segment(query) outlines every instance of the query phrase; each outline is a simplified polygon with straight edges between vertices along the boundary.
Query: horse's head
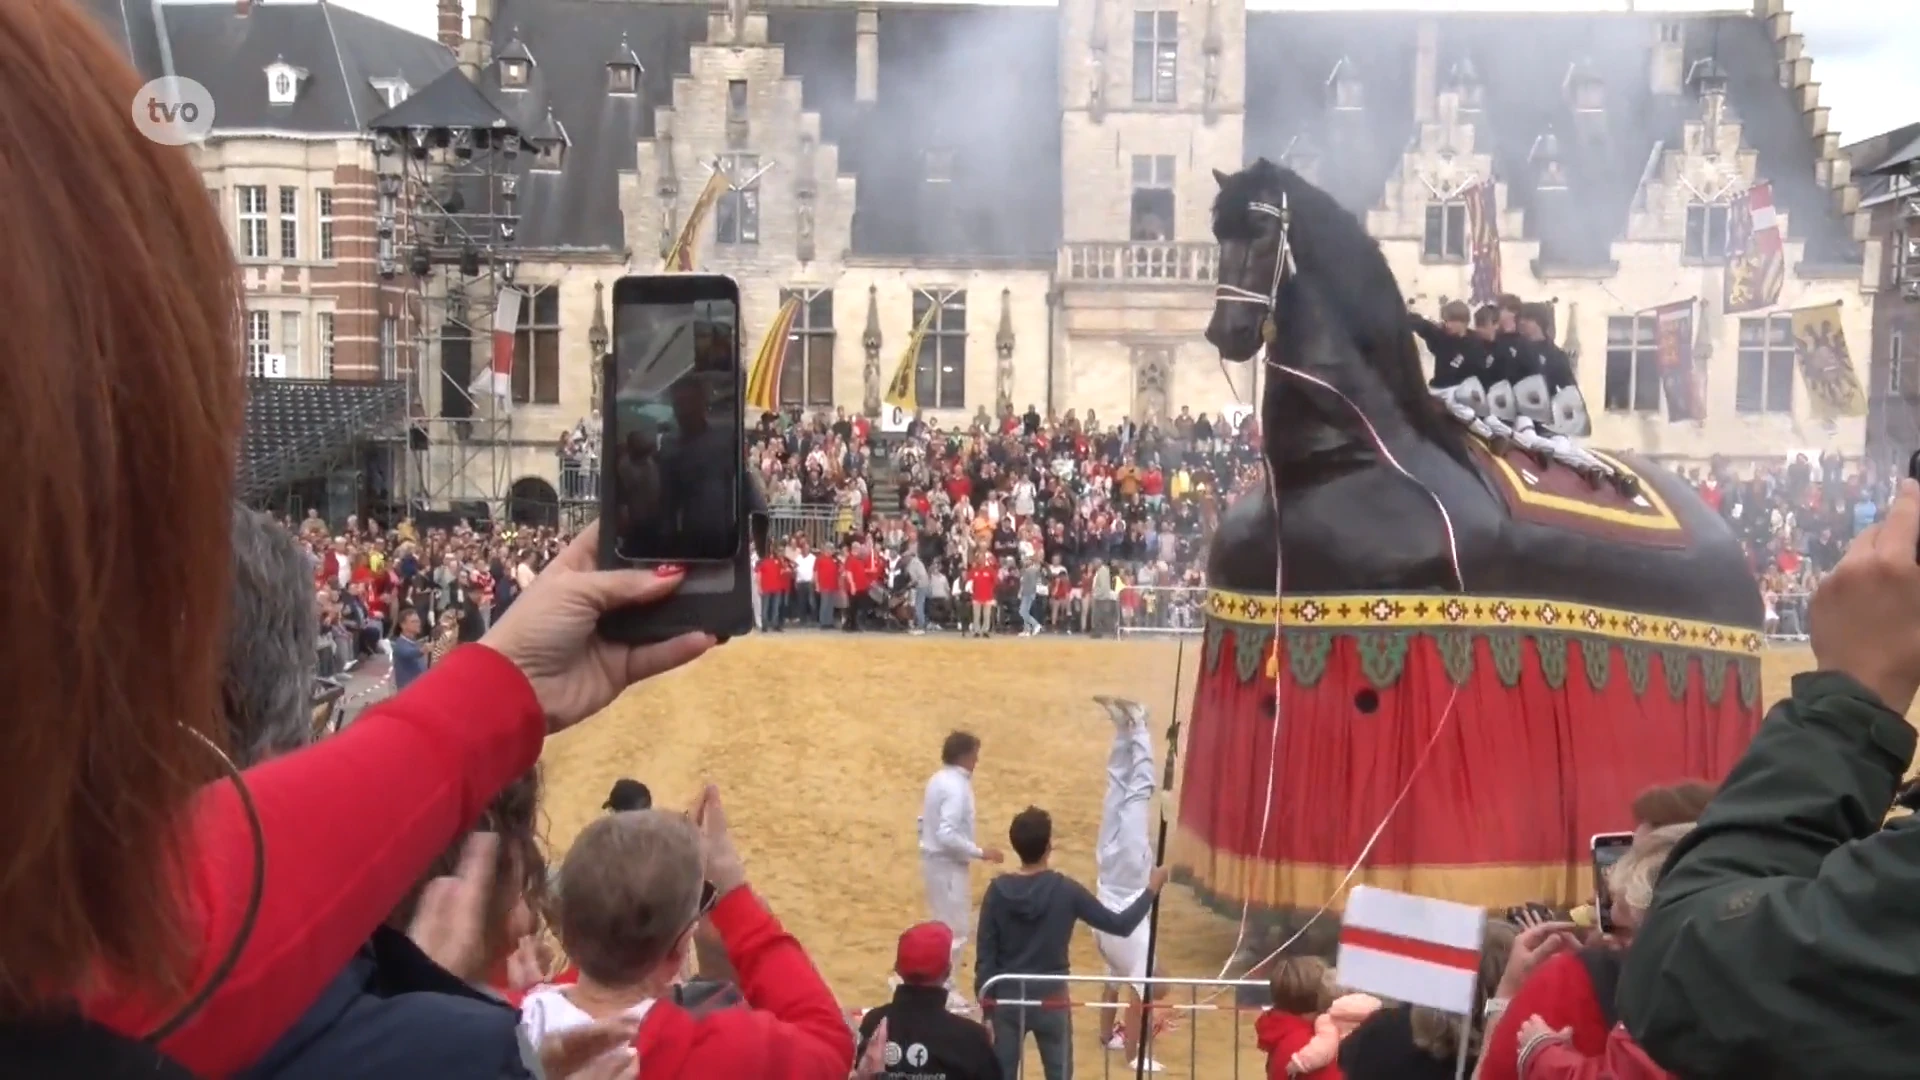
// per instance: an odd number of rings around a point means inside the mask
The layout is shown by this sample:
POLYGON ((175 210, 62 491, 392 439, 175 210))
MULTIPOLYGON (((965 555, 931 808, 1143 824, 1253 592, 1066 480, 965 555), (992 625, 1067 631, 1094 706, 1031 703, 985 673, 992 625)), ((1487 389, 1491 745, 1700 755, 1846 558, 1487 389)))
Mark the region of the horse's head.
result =
POLYGON ((1400 346, 1410 346, 1404 301, 1379 244, 1368 235, 1361 221, 1331 196, 1292 171, 1262 159, 1232 175, 1214 171, 1220 190, 1214 206, 1214 232, 1220 245, 1215 311, 1205 336, 1228 360, 1248 360, 1262 344, 1289 331, 1284 319, 1292 283, 1305 280, 1326 308, 1322 316, 1335 325, 1323 328, 1345 337, 1372 357, 1399 356, 1400 346))
MULTIPOLYGON (((1235 174, 1214 173, 1220 188, 1212 218, 1219 245, 1215 309, 1205 335, 1227 361, 1247 360, 1265 346, 1270 361, 1305 371, 1316 370, 1329 384, 1356 387, 1367 380, 1385 389, 1417 424, 1431 413, 1422 366, 1409 328, 1406 304, 1382 250, 1358 218, 1323 191, 1290 170, 1261 159, 1235 174)), ((1279 392, 1283 379, 1269 380, 1268 397, 1279 392)))

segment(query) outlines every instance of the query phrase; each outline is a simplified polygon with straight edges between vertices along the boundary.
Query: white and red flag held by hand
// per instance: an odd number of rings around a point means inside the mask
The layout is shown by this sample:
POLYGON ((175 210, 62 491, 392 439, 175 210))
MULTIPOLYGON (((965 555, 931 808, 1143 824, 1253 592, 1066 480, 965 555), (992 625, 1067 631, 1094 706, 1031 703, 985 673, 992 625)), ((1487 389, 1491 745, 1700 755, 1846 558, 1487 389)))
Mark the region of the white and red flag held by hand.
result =
POLYGON ((1349 896, 1341 928, 1337 964, 1339 983, 1346 988, 1458 1014, 1473 1012, 1486 917, 1482 908, 1366 886, 1357 886, 1349 896))
POLYGON ((475 379, 469 390, 477 398, 490 394, 503 404, 511 401, 515 343, 515 336, 519 326, 524 296, 518 289, 504 287, 499 290, 493 324, 490 367, 475 379))

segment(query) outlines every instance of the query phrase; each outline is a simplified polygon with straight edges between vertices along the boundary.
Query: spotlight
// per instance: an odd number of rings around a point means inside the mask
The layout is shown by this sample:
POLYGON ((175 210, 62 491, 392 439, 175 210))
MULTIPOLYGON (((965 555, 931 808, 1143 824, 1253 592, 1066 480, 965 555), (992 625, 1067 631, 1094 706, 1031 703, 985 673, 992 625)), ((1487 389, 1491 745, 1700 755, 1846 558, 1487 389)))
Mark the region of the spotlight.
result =
POLYGON ((504 220, 499 223, 499 231, 501 239, 506 242, 513 242, 517 231, 517 224, 512 221, 506 221, 504 220))
POLYGON ((467 277, 476 277, 480 272, 480 262, 478 249, 471 245, 464 247, 461 253, 459 266, 461 274, 467 277))
POLYGON ((402 187, 402 177, 396 173, 383 173, 377 175, 377 190, 380 195, 390 199, 399 197, 402 187))
POLYGON ((431 258, 427 248, 424 244, 413 247, 410 259, 410 269, 415 276, 424 277, 431 271, 431 258))
POLYGON ((393 237, 395 232, 395 225, 394 218, 387 214, 382 214, 376 217, 376 235, 382 239, 389 239, 393 237))
POLYGON ((391 132, 383 129, 376 134, 375 149, 376 154, 383 157, 394 154, 398 148, 397 144, 391 132))
POLYGON ((515 174, 503 174, 500 178, 500 186, 501 194, 509 199, 517 195, 518 178, 515 174))
POLYGON ((384 256, 378 259, 378 270, 380 277, 384 280, 391 280, 397 275, 397 262, 390 257, 384 256))
POLYGON ((521 140, 517 133, 509 131, 499 134, 499 145, 507 158, 511 159, 517 157, 520 149, 521 140))
POLYGON ((428 152, 432 144, 432 129, 425 126, 415 126, 408 129, 409 148, 416 159, 424 160, 428 156, 428 152))
POLYGON ((463 160, 472 158, 474 148, 474 133, 471 128, 461 127, 452 129, 450 137, 450 144, 456 156, 463 160))
POLYGON ((500 261, 499 270, 502 281, 508 284, 513 284, 517 276, 518 259, 507 258, 500 261))

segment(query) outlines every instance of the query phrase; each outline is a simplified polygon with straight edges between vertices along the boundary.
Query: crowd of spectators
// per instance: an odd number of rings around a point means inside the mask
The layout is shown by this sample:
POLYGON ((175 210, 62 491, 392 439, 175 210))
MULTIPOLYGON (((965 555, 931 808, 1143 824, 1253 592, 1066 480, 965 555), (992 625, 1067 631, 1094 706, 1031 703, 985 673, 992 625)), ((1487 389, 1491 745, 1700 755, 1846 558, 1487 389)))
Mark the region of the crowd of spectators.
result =
POLYGON ((1834 568, 1850 540, 1879 518, 1893 494, 1892 478, 1872 463, 1848 465, 1836 452, 1817 456, 1800 453, 1785 461, 1736 470, 1720 459, 1684 472, 1707 505, 1718 511, 1745 546, 1751 570, 1759 582, 1766 607, 1766 627, 1769 635, 1796 640, 1805 639, 1807 601, 1823 576, 1834 568))
POLYGON ((1180 628, 1198 626, 1208 539, 1228 501, 1261 481, 1260 451, 1250 419, 1234 425, 1184 408, 1168 421, 1102 423, 1094 413, 1046 416, 1032 406, 994 419, 981 410, 966 427, 942 428, 937 420, 916 416, 902 433, 877 438, 867 417, 766 414, 749 436, 749 462, 765 489, 776 527, 774 549, 755 571, 763 627, 776 630, 791 624, 860 629, 963 629, 971 635, 1065 633, 1112 636, 1124 627, 1180 628), (814 535, 785 523, 818 522, 814 535))

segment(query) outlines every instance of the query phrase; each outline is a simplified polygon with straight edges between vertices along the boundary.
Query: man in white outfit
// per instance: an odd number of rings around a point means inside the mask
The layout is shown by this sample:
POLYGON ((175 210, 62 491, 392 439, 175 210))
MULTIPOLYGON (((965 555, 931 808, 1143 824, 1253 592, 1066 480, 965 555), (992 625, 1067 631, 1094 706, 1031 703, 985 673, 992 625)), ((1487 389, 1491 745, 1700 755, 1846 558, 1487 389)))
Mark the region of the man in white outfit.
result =
POLYGON ((953 930, 952 959, 948 981, 950 992, 954 985, 952 980, 972 928, 970 878, 971 862, 979 860, 997 864, 1004 860, 998 849, 980 847, 975 841, 975 806, 971 778, 979 758, 980 740, 969 732, 955 731, 946 736, 941 753, 942 767, 927 782, 919 825, 919 848, 930 916, 953 930))
MULTIPOLYGON (((1148 829, 1156 786, 1156 763, 1146 708, 1137 702, 1102 695, 1093 699, 1106 710, 1116 730, 1107 765, 1108 778, 1096 848, 1097 899, 1110 910, 1124 910, 1146 889, 1156 859, 1148 829)), ((1147 955, 1150 920, 1143 920, 1130 935, 1120 937, 1095 931, 1095 943, 1113 979, 1141 979, 1147 976, 1147 955)), ((1134 983, 1130 1005, 1108 1033, 1107 1047, 1129 1051, 1128 1061, 1134 1061, 1140 1029, 1141 1003, 1146 996, 1146 983, 1134 983)), ((1105 994, 1108 1002, 1118 1001, 1117 991, 1111 989, 1105 994)), ((1161 1065, 1149 1060, 1147 1070, 1161 1072, 1161 1065)))

